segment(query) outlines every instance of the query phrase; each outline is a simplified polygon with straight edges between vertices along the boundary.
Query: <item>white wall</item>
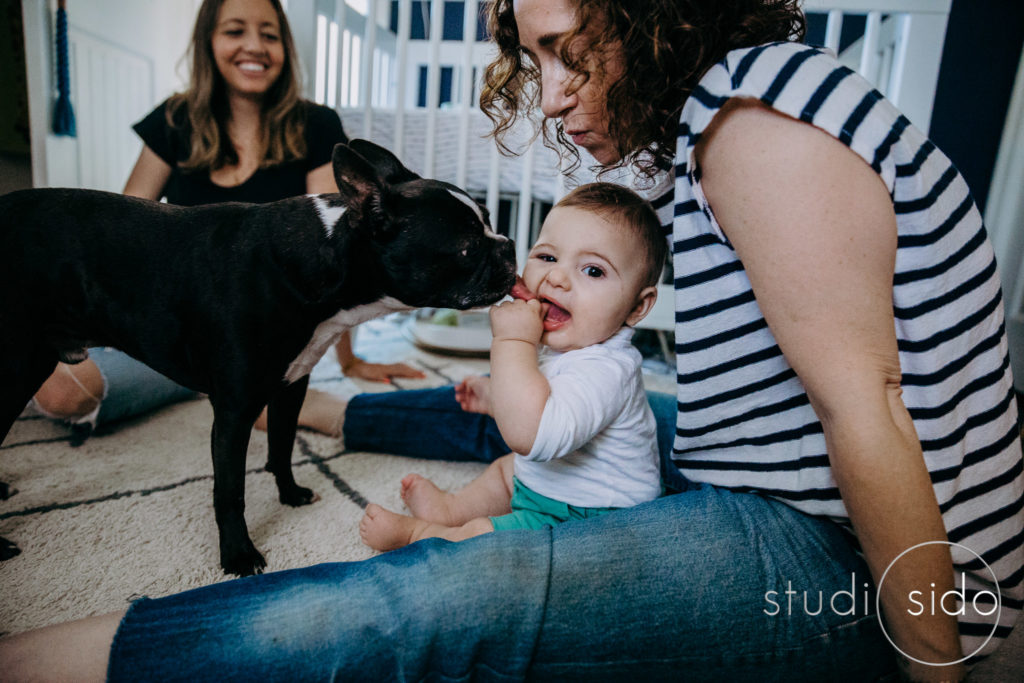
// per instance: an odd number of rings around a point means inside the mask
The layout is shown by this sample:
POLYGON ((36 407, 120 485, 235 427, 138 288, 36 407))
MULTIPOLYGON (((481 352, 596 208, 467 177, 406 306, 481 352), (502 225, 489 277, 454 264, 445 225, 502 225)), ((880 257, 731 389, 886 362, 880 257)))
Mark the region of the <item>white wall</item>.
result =
POLYGON ((54 46, 56 0, 22 0, 24 22, 32 146, 32 173, 34 186, 84 186, 120 191, 141 145, 129 125, 174 91, 180 90, 187 79, 186 67, 181 58, 186 50, 199 0, 95 0, 68 4, 69 36, 71 40, 71 99, 80 131, 77 138, 59 137, 50 133, 56 77, 54 46), (97 160, 97 150, 111 158, 97 160), (101 164, 104 168, 98 177, 94 172, 101 164), (127 79, 114 69, 124 69, 127 79))
POLYGON ((187 49, 195 16, 200 4, 199 0, 91 0, 87 2, 68 2, 69 26, 111 41, 131 51, 152 58, 154 70, 154 89, 157 101, 182 88, 187 79, 186 65, 182 62, 179 70, 178 63, 187 49))

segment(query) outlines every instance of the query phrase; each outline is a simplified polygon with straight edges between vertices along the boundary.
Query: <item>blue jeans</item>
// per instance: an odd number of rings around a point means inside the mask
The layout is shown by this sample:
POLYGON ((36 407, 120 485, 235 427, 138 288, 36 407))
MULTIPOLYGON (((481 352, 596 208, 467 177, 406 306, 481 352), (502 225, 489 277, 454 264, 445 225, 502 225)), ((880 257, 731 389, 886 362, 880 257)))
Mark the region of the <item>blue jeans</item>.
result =
MULTIPOLYGON (((895 677, 895 659, 873 613, 874 596, 861 587, 870 582, 868 569, 838 526, 759 495, 691 485, 684 492, 587 520, 567 522, 551 529, 491 533, 458 543, 433 538, 362 562, 327 564, 225 582, 165 598, 135 601, 121 624, 111 651, 109 680, 270 681, 363 680, 559 680, 616 681, 632 675, 644 680, 870 680, 895 677)), ((483 459, 508 452, 483 423, 460 436, 463 415, 457 414, 452 428, 446 403, 417 392, 396 392, 389 405, 405 404, 406 415, 398 423, 377 425, 380 439, 407 453, 438 451, 457 457, 472 456, 472 444, 484 444, 483 459)), ((349 421, 362 399, 351 404, 344 429, 365 440, 348 446, 366 448, 372 438, 349 421)), ((388 400, 372 407, 386 413, 388 400)))
MULTIPOLYGON (((510 452, 492 417, 463 411, 454 398, 454 387, 356 395, 347 406, 343 430, 345 447, 350 450, 381 452, 426 459, 491 462, 510 452)), ((656 419, 663 483, 671 493, 686 490, 688 483, 671 460, 671 449, 675 435, 676 401, 674 396, 659 392, 646 392, 656 419)))
POLYGON ((105 392, 97 418, 97 424, 102 425, 142 414, 166 405, 195 397, 197 393, 176 383, 121 351, 111 348, 89 348, 89 357, 97 365, 104 380, 105 392))
POLYGON ((894 658, 873 614, 838 615, 829 608, 830 596, 862 584, 869 571, 835 525, 802 514, 779 502, 704 486, 635 507, 545 530, 496 532, 457 543, 432 538, 363 562, 327 564, 222 583, 162 599, 136 601, 125 616, 111 651, 109 680, 267 681, 390 680, 563 680, 616 681, 632 675, 642 680, 874 680, 894 673, 894 658), (788 586, 802 594, 788 605, 783 595, 788 586))

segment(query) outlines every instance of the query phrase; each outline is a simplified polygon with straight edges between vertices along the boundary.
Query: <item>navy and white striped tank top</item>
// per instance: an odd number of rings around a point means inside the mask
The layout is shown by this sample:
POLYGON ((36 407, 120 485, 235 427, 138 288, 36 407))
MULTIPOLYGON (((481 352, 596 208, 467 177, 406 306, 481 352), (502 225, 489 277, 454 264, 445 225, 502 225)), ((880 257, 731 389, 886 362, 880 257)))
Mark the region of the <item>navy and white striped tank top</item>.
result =
MULTIPOLYGON (((706 203, 692 162, 694 145, 724 103, 732 97, 756 98, 771 108, 825 130, 862 157, 881 176, 893 199, 898 225, 898 247, 893 292, 893 306, 905 402, 918 432, 949 538, 982 556, 997 576, 1003 603, 995 635, 982 652, 991 652, 1019 616, 1024 596, 1024 481, 999 283, 993 251, 965 182, 948 159, 871 85, 823 51, 793 42, 733 51, 703 77, 682 110, 673 190, 652 199, 664 222, 670 211, 675 290, 678 412, 674 459, 681 472, 691 480, 775 497, 809 514, 827 516, 848 526, 848 517, 830 469, 821 426, 796 375, 783 356, 758 307, 745 271, 706 203)), ((952 551, 958 584, 964 571, 968 600, 977 591, 992 590, 991 576, 974 555, 955 546, 952 551)), ((993 630, 994 616, 984 622, 961 618, 960 627, 965 655, 977 650, 993 630)))

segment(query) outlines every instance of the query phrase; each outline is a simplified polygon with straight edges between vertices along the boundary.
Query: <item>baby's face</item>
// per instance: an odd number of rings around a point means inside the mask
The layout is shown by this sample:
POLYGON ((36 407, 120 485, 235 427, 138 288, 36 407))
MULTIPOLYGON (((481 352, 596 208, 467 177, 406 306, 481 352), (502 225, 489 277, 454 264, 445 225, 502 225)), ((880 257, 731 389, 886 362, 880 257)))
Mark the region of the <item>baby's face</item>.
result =
POLYGON ((553 208, 545 221, 537 241, 530 251, 522 276, 525 284, 547 307, 541 341, 552 349, 563 351, 581 348, 605 341, 625 323, 636 323, 630 316, 639 301, 645 264, 643 247, 630 228, 613 224, 601 215, 570 206, 553 208))

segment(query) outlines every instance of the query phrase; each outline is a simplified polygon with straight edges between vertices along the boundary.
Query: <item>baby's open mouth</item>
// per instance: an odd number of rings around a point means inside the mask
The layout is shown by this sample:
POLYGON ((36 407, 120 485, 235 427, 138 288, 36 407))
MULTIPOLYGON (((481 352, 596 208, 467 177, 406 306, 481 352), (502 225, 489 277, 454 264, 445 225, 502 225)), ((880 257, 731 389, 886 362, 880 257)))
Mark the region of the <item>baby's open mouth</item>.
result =
MULTIPOLYGON (((554 302, 548 299, 541 298, 542 309, 544 316, 543 324, 545 331, 552 331, 559 328, 571 319, 571 313, 554 302)), ((539 297, 527 288, 521 277, 517 277, 516 282, 510 293, 513 298, 528 301, 539 297)))
POLYGON ((547 307, 545 314, 543 324, 545 331, 552 331, 558 329, 571 319, 571 313, 550 300, 542 299, 542 303, 547 307))

